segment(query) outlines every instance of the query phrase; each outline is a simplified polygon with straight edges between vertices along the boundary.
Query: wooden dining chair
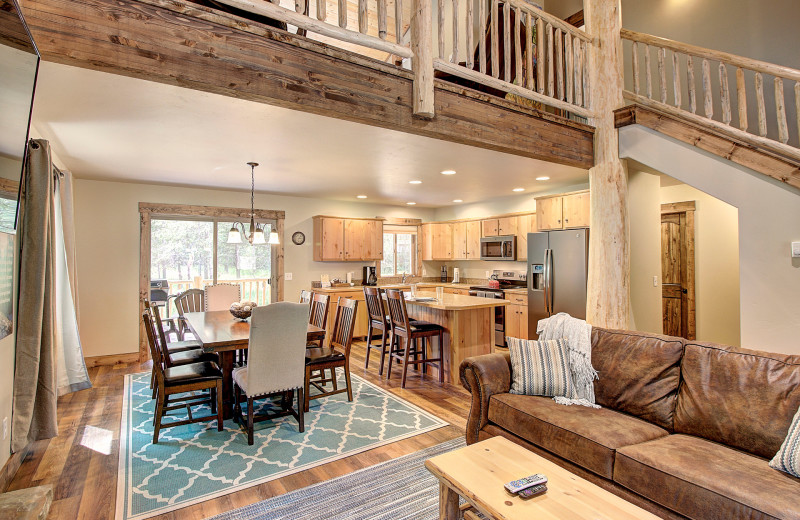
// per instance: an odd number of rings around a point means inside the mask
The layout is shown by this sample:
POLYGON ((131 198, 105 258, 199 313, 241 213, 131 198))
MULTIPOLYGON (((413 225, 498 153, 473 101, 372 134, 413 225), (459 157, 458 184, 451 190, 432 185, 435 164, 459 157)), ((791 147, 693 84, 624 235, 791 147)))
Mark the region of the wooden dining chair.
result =
POLYGON ((208 421, 216 419, 218 432, 223 430, 222 372, 216 363, 207 361, 166 368, 157 341, 153 321, 145 310, 142 316, 156 374, 156 384, 153 444, 158 444, 160 429, 170 428, 187 424, 208 421), (163 426, 161 422, 163 417, 173 410, 186 408, 189 419, 171 422, 163 426), (210 405, 212 416, 192 417, 191 407, 204 404, 210 405), (177 394, 189 394, 182 397, 171 397, 177 394), (209 392, 198 395, 196 392, 204 390, 209 392))
POLYGON ((178 315, 178 323, 179 327, 177 327, 179 340, 184 340, 188 337, 194 337, 186 326, 184 319, 184 314, 190 312, 203 312, 205 302, 203 289, 187 289, 179 294, 174 298, 174 302, 178 315))
POLYGON ((355 324, 358 300, 339 297, 338 301, 334 325, 329 348, 311 348, 306 350, 304 391, 305 397, 304 411, 309 411, 309 404, 311 400, 344 392, 348 394, 348 401, 352 402, 353 398, 349 366, 349 359, 355 324), (337 388, 336 379, 336 370, 336 369, 343 366, 346 384, 346 388, 341 389, 337 388), (328 381, 323 374, 330 369, 333 389, 328 392, 323 385, 328 381), (314 386, 320 393, 313 396, 310 395, 310 386, 314 386), (315 372, 319 372, 320 376, 314 377, 315 372))
POLYGON ((408 316, 405 301, 402 290, 393 290, 387 289, 386 293, 392 332, 392 340, 390 346, 390 354, 386 378, 390 378, 393 360, 403 363, 403 372, 401 382, 401 388, 405 387, 408 365, 421 365, 425 374, 427 364, 433 364, 438 368, 439 382, 443 382, 443 342, 444 328, 440 325, 420 320, 411 321, 408 316), (439 357, 435 358, 428 358, 427 349, 431 347, 431 337, 438 337, 439 357), (420 349, 419 339, 422 344, 420 349), (410 359, 412 355, 414 359, 410 359))
POLYGON ((229 310, 232 303, 241 301, 241 286, 237 284, 220 283, 213 285, 209 285, 204 288, 204 310, 207 311, 229 310))
MULTIPOLYGON (((322 329, 326 329, 328 314, 330 299, 330 295, 319 293, 313 293, 310 303, 310 312, 308 316, 308 323, 316 326, 322 329)), ((317 346, 322 349, 324 340, 320 339, 317 346)))
POLYGON ((233 373, 235 410, 235 418, 246 427, 249 445, 254 444, 254 422, 292 415, 298 420, 299 431, 304 432, 304 359, 308 319, 306 306, 298 303, 280 302, 254 309, 250 319, 249 353, 247 366, 235 369, 233 373), (254 412, 254 399, 270 396, 280 394, 284 400, 281 412, 255 417, 254 412), (291 395, 297 390, 297 409, 284 398, 287 392, 291 395), (243 395, 246 399, 247 407, 246 424, 242 415, 241 404, 243 395))
POLYGON ((380 289, 376 287, 366 286, 363 288, 369 317, 367 339, 367 347, 365 359, 365 369, 369 367, 369 363, 370 353, 372 349, 379 349, 380 355, 379 375, 382 376, 387 348, 387 341, 391 331, 391 325, 387 316, 380 289), (373 330, 381 330, 381 340, 380 344, 372 345, 373 330))

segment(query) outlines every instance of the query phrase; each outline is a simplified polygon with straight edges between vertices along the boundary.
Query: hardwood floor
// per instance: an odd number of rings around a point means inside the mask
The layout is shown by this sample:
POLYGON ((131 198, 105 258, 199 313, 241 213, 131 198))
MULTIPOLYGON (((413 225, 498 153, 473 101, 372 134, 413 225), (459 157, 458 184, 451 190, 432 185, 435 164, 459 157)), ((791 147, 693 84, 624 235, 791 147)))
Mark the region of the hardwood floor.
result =
MULTIPOLYGON (((37 442, 10 484, 8 491, 50 483, 54 488, 54 501, 47 519, 114 519, 115 509, 119 440, 124 375, 149 369, 150 364, 127 363, 118 365, 93 367, 89 369, 94 388, 65 396, 58 401, 59 437, 37 442), (88 425, 113 432, 113 440, 108 455, 85 447, 81 443, 88 425)), ((160 520, 204 519, 228 510, 240 507, 398 457, 463 435, 470 402, 468 393, 460 386, 441 384, 429 375, 423 376, 410 369, 405 390, 400 388, 400 371, 396 372, 390 381, 378 376, 377 357, 372 353, 369 370, 364 370, 365 343, 356 342, 351 353, 351 372, 380 386, 449 422, 450 426, 390 444, 176 511, 153 517, 160 520)))

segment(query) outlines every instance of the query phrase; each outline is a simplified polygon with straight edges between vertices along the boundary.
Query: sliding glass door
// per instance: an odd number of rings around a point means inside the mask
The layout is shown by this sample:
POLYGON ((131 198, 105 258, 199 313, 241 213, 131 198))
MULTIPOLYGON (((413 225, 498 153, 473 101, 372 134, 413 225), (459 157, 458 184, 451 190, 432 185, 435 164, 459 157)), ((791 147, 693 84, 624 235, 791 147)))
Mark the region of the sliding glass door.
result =
MULTIPOLYGON (((273 260, 276 256, 275 246, 267 244, 255 245, 249 244, 245 235, 241 244, 227 244, 228 235, 233 223, 221 220, 153 217, 151 223, 150 297, 152 301, 162 306, 163 313, 167 316, 174 315, 175 311, 170 298, 190 288, 203 288, 207 285, 219 283, 238 284, 241 288, 242 300, 256 301, 260 306, 274 301, 277 296, 274 292, 276 271, 273 267, 273 260)), ((258 221, 264 225, 266 237, 276 225, 275 221, 258 221)))

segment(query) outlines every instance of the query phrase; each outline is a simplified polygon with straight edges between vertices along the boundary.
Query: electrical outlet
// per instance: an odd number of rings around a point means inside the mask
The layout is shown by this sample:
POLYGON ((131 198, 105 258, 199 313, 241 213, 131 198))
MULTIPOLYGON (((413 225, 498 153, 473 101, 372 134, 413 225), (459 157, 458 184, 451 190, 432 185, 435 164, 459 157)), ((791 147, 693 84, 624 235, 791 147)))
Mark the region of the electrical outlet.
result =
POLYGON ((8 435, 8 418, 7 416, 3 418, 2 427, 2 438, 3 440, 7 439, 8 435))
POLYGON ((792 258, 800 258, 800 241, 796 241, 798 242, 792 242, 791 245, 792 258))
POLYGON ((653 287, 658 287, 658 276, 653 276, 653 287))
POLYGON ((491 272, 487 270, 486 272, 485 270, 485 277, 488 278, 491 274, 491 272))
POLYGON ((288 272, 286 273, 285 274, 285 280, 289 281, 293 279, 293 274, 288 272))

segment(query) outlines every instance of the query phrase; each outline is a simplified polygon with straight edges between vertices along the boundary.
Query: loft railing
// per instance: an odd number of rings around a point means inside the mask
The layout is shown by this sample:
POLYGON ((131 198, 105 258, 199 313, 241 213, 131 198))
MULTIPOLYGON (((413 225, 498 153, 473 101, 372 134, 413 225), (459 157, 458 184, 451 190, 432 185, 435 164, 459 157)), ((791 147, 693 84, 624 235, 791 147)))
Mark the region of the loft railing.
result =
POLYGON ((800 71, 777 65, 623 29, 621 38, 630 42, 631 75, 625 83, 634 89, 622 92, 627 99, 720 131, 732 137, 800 161, 800 71), (785 91, 793 82, 795 124, 789 125, 785 91), (772 91, 765 96, 765 86, 772 77, 772 91), (750 121, 749 110, 757 117, 755 123, 750 121), (698 104, 703 112, 698 115, 698 104), (671 55, 671 61, 667 57, 667 50, 671 55), (712 73, 712 62, 716 71, 712 73), (735 79, 729 78, 733 72, 735 79))
POLYGON ((220 3, 298 27, 301 35, 309 32, 388 53, 401 58, 410 59, 414 80, 414 115, 433 118, 434 69, 584 117, 591 117, 588 75, 588 50, 593 41, 585 32, 521 0, 374 0, 358 0, 355 16, 348 15, 348 0, 317 0, 313 10, 309 0, 294 0, 294 10, 280 6, 280 0, 216 0, 220 3), (433 2, 437 2, 437 41, 438 57, 434 59, 433 22, 433 2), (445 3, 453 6, 449 18, 452 35, 445 35, 445 3), (394 43, 390 38, 388 14, 394 7, 394 43), (444 54, 448 45, 453 50, 448 57, 444 54))
POLYGON ((584 117, 591 117, 589 88, 588 51, 593 39, 583 31, 521 0, 438 0, 437 43, 438 56, 434 61, 434 69, 584 117), (477 32, 475 25, 474 10, 477 3, 477 32), (453 6, 446 10, 448 2, 453 6), (461 2, 466 4, 462 9, 461 2))
MULTIPOLYGON (((271 302, 271 287, 269 278, 247 278, 243 279, 218 280, 218 283, 223 283, 239 285, 241 289, 241 301, 254 301, 260 305, 265 305, 271 302)), ((169 286, 168 293, 172 295, 176 295, 188 289, 197 288, 201 288, 213 284, 213 280, 198 277, 193 280, 172 280, 168 281, 169 286)), ((170 298, 170 307, 168 315, 173 316, 177 312, 170 298)))

